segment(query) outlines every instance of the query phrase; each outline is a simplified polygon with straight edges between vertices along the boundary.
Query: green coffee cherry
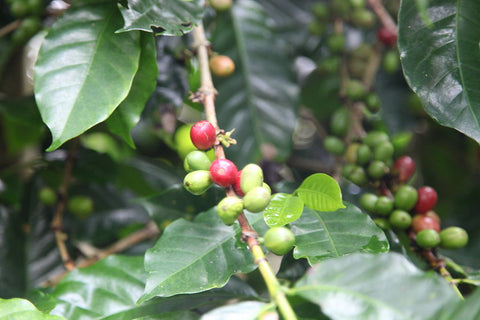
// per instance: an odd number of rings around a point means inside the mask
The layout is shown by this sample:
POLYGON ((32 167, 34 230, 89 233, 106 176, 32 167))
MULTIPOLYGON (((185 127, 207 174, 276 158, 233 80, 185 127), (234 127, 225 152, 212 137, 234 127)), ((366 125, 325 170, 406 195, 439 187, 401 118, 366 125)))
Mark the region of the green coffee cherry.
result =
POLYGON ((327 5, 323 3, 319 2, 315 2, 317 3, 314 3, 311 10, 312 10, 313 15, 317 18, 321 19, 325 19, 329 17, 329 9, 327 5))
POLYGON ((366 4, 366 1, 364 0, 350 0, 350 3, 353 8, 364 8, 366 4))
POLYGON ((343 51, 345 47, 345 36, 341 33, 333 33, 327 40, 327 45, 331 52, 334 53, 339 53, 343 51))
POLYGON ((209 170, 211 163, 211 162, 208 156, 205 152, 199 150, 195 150, 187 154, 184 161, 184 167, 187 172, 191 171, 202 170, 209 170))
POLYGON ((308 28, 309 32, 313 35, 317 36, 321 36, 325 33, 326 29, 326 25, 325 22, 317 20, 314 20, 309 23, 308 28))
POLYGON ((361 100, 365 97, 366 93, 365 87, 361 81, 353 79, 349 80, 346 86, 346 94, 349 99, 356 101, 361 100))
POLYGON ((271 195, 271 188, 270 187, 267 183, 263 182, 262 187, 266 189, 271 195))
POLYGON ((403 210, 394 210, 390 216, 389 219, 390 224, 394 227, 402 230, 406 229, 410 226, 412 222, 412 218, 410 214, 407 212, 403 210))
POLYGON ((52 188, 48 187, 43 187, 39 190, 38 194, 39 200, 44 204, 48 206, 52 206, 56 204, 57 200, 57 195, 55 191, 52 188))
POLYGON ((243 200, 239 198, 235 197, 226 197, 220 201, 217 206, 217 212, 222 221, 227 225, 232 225, 236 220, 243 210, 243 200))
POLYGON ((371 131, 363 138, 363 142, 371 148, 374 148, 383 142, 387 142, 389 141, 389 137, 387 133, 380 131, 371 131))
POLYGON ((469 239, 468 234, 463 228, 457 227, 448 227, 440 232, 440 240, 441 238, 440 245, 441 247, 447 249, 458 249, 463 247, 467 244, 469 239))
POLYGON ((329 152, 335 155, 341 155, 343 154, 345 150, 345 146, 342 140, 337 137, 333 136, 327 136, 324 140, 324 148, 329 152))
POLYGON ((373 151, 373 158, 376 160, 387 162, 387 161, 392 159, 394 153, 394 149, 393 145, 389 142, 388 141, 384 141, 376 146, 373 151))
POLYGON ((416 234, 416 244, 422 248, 429 249, 435 247, 440 244, 441 238, 440 240, 440 236, 436 230, 430 229, 426 229, 422 230, 416 234))
POLYGON ((353 13, 352 12, 351 20, 355 25, 359 27, 368 28, 372 27, 375 23, 376 22, 376 18, 375 14, 371 11, 367 9, 361 8, 357 8, 359 9, 355 9, 353 13))
POLYGON ((271 192, 267 188, 261 187, 256 187, 251 190, 245 194, 244 199, 244 208, 249 211, 253 213, 257 213, 262 211, 266 208, 270 201, 271 197, 271 192))
POLYGON ((369 93, 365 98, 365 104, 367 108, 370 112, 375 113, 379 111, 380 109, 381 102, 379 97, 378 95, 373 93, 369 93))
POLYGON ((370 163, 371 156, 372 154, 370 149, 367 145, 363 144, 362 144, 358 146, 356 154, 356 161, 358 165, 366 165, 369 161, 370 163))
POLYGON ((367 176, 364 169, 362 167, 356 166, 352 171, 349 176, 348 179, 355 184, 359 186, 361 186, 365 185, 368 181, 367 176))
POLYGON ((346 163, 342 168, 342 173, 343 177, 344 177, 348 179, 350 175, 357 166, 355 164, 351 163, 346 163))
POLYGON ((391 214, 393 210, 394 206, 394 201, 390 198, 386 196, 379 196, 375 205, 375 210, 374 210, 376 214, 386 216, 391 214))
POLYGON ((202 194, 210 188, 212 184, 211 176, 209 171, 205 170, 198 170, 189 173, 185 176, 183 184, 184 188, 191 193, 195 195, 199 195, 202 194))
POLYGON ((323 59, 319 66, 319 70, 331 74, 338 72, 341 61, 340 57, 334 56, 330 56, 332 57, 327 57, 323 59))
POLYGON ((67 203, 67 207, 70 212, 75 216, 78 218, 85 218, 92 214, 94 207, 93 201, 90 197, 86 196, 79 195, 71 197, 67 203))
POLYGON ((330 127, 333 134, 339 136, 344 136, 348 131, 350 124, 350 116, 349 111, 346 107, 342 107, 338 109, 332 114, 332 116, 330 122, 330 127))
POLYGON ((394 199, 395 207, 406 211, 410 211, 414 207, 417 202, 418 198, 417 190, 413 187, 408 185, 403 185, 396 191, 394 199))
POLYGON ((345 157, 348 163, 355 164, 357 161, 357 150, 360 145, 359 143, 353 143, 349 144, 345 152, 345 157))
POLYGON ((383 69, 386 73, 388 73, 392 74, 398 71, 400 67, 400 61, 397 50, 390 50, 385 53, 382 63, 383 69))
POLYGON ((360 205, 363 209, 369 213, 374 213, 377 200, 378 200, 378 196, 374 194, 370 193, 366 193, 362 195, 360 199, 360 205))
POLYGON ((295 237, 292 231, 285 227, 273 227, 267 231, 264 236, 264 243, 265 247, 273 253, 277 255, 283 255, 287 253, 292 249, 295 244, 295 237))
POLYGON ((251 190, 257 187, 261 187, 263 183, 263 171, 259 165, 251 163, 247 165, 242 169, 240 179, 240 187, 244 194, 247 194, 251 190))
POLYGON ((371 178, 375 179, 379 179, 383 177, 384 175, 388 174, 390 170, 388 166, 383 162, 382 161, 374 160, 369 165, 367 169, 368 174, 371 178))

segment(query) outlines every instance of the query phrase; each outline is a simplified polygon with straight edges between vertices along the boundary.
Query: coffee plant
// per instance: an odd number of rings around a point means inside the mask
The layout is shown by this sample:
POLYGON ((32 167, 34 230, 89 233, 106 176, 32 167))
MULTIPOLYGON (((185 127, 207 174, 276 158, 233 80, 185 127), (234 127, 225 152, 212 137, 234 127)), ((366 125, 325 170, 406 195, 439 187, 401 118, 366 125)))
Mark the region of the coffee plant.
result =
POLYGON ((480 191, 480 92, 477 80, 480 74, 480 1, 427 0, 232 0, 5 0, 0 8, 0 319, 127 319, 260 319, 478 319, 480 291, 480 223, 478 195, 480 191))

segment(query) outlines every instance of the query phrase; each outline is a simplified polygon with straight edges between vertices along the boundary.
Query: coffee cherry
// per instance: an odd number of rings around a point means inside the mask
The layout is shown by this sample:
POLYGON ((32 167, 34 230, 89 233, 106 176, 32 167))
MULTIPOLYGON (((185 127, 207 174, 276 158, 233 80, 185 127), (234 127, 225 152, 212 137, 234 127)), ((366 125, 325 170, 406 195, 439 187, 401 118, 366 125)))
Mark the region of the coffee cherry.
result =
POLYGON ((424 229, 417 233, 416 237, 416 241, 417 245, 423 248, 428 249, 438 246, 440 244, 441 238, 439 234, 436 230, 430 229, 424 229))
POLYGON ((271 195, 271 188, 267 183, 263 182, 262 185, 263 189, 264 187, 271 195))
POLYGON ((273 227, 267 231, 264 236, 264 244, 267 249, 273 253, 280 256, 285 254, 289 252, 295 244, 295 237, 292 231, 285 227, 273 227))
POLYGON ((327 46, 333 54, 334 53, 339 53, 343 51, 345 47, 345 36, 341 33, 333 33, 327 40, 327 46))
POLYGON ((361 81, 353 79, 352 79, 350 80, 349 80, 346 86, 346 94, 349 99, 356 101, 362 100, 365 96, 366 95, 366 91, 365 87, 361 81))
POLYGON ((212 162, 210 168, 210 172, 212 181, 218 185, 223 187, 227 187, 234 184, 236 180, 238 171, 234 163, 227 159, 217 159, 212 162))
POLYGON ((217 212, 222 221, 227 225, 232 225, 236 220, 243 210, 243 200, 239 198, 230 196, 224 198, 218 203, 217 208, 217 212))
POLYGON ((312 5, 312 9, 311 10, 313 14, 316 18, 323 19, 327 18, 329 15, 329 9, 327 5, 323 3, 319 2, 317 2, 312 5))
POLYGON ((374 211, 376 214, 385 216, 390 215, 393 210, 394 206, 394 200, 386 196, 380 196, 375 204, 375 208, 374 211))
POLYGON ((377 35, 378 40, 387 46, 393 46, 395 45, 397 41, 397 34, 389 29, 383 27, 378 30, 377 35))
POLYGON ((179 127, 176 131, 174 135, 174 142, 178 152, 179 156, 183 159, 192 151, 197 150, 197 149, 193 144, 190 137, 190 133, 192 126, 192 125, 187 124, 179 127))
POLYGON ((407 156, 402 156, 396 160, 393 166, 393 173, 397 176, 400 183, 404 183, 408 181, 413 175, 415 171, 416 166, 414 161, 411 157, 407 156))
POLYGON ((417 191, 414 187, 407 185, 403 185, 396 191, 394 199, 395 207, 402 210, 409 211, 414 207, 417 202, 418 196, 417 191))
POLYGON ((55 191, 52 188, 48 187, 43 187, 39 190, 38 195, 39 201, 48 206, 53 206, 57 201, 57 195, 55 191))
POLYGON ((333 136, 326 136, 324 140, 324 146, 325 150, 335 155, 341 155, 343 154, 345 150, 345 146, 342 140, 337 137, 333 136))
POLYGON ((360 205, 366 212, 370 213, 374 213, 375 211, 375 206, 378 199, 378 196, 374 194, 370 193, 364 193, 361 197, 359 201, 360 205))
POLYGON ((212 72, 215 76, 221 77, 225 77, 229 76, 233 73, 235 69, 235 65, 233 61, 230 57, 223 55, 216 55, 211 58, 209 62, 209 66, 212 72))
POLYGON ((313 35, 317 36, 321 36, 325 33, 326 29, 326 25, 324 21, 314 20, 309 23, 308 28, 309 32, 313 35))
POLYGON ((411 226, 412 222, 412 218, 409 213, 403 210, 398 210, 398 209, 393 211, 389 218, 389 221, 393 227, 400 229, 406 229, 411 226))
POLYGON ((262 187, 257 187, 251 190, 245 194, 244 199, 244 205, 245 209, 253 213, 257 213, 262 211, 266 208, 270 201, 271 197, 271 191, 266 188, 262 187))
POLYGON ((199 195, 202 194, 210 188, 212 184, 211 176, 210 171, 204 170, 198 170, 188 173, 185 177, 183 183, 184 188, 191 193, 195 195, 199 195))
POLYGON ((464 247, 468 242, 468 234, 463 228, 457 227, 448 227, 440 232, 440 240, 441 238, 440 245, 441 247, 447 249, 458 249, 464 247))
POLYGON ((380 131, 371 131, 367 133, 367 134, 363 139, 362 141, 371 148, 375 148, 379 145, 384 142, 388 142, 389 141, 389 137, 387 133, 380 131))
POLYGON ((347 177, 350 181, 359 186, 361 186, 365 185, 368 181, 367 176, 363 167, 356 166, 352 171, 348 177, 347 177))
POLYGON ((67 207, 70 212, 75 216, 78 218, 85 218, 89 216, 93 211, 94 207, 93 201, 90 197, 86 196, 78 195, 70 198, 67 203, 67 207))
POLYGON ((43 12, 44 8, 44 4, 42 0, 27 0, 27 3, 29 8, 29 12, 33 15, 39 15, 43 12))
POLYGON ((253 189, 257 187, 261 187, 263 184, 263 171, 261 167, 257 165, 252 163, 245 166, 241 172, 240 187, 244 194, 246 194, 253 189))
POLYGON ((333 113, 331 118, 330 120, 330 124, 331 132, 335 135, 343 137, 348 131, 350 124, 350 117, 349 110, 345 107, 340 107, 333 113))
POLYGON ((440 223, 441 221, 439 216, 432 210, 431 210, 424 214, 427 216, 432 218, 433 219, 440 225, 440 223))
POLYGON ((242 191, 241 186, 241 176, 242 170, 237 172, 237 176, 234 185, 233 183, 233 188, 236 194, 241 197, 244 197, 245 193, 242 191))
POLYGON ((394 153, 394 148, 392 144, 388 141, 384 141, 379 144, 374 148, 373 153, 373 158, 376 160, 387 162, 391 159, 394 153))
POLYGON ((212 124, 207 121, 203 120, 198 122, 193 125, 190 131, 190 136, 191 140, 195 147, 201 150, 206 150, 211 148, 215 144, 216 138, 216 131, 212 124))
POLYGON ((432 209, 435 205, 437 201, 437 195, 436 191, 432 188, 428 186, 425 186, 418 189, 418 200, 414 208, 416 212, 421 213, 425 213, 432 209))
POLYGON ((371 156, 372 155, 370 147, 364 144, 362 144, 358 146, 356 154, 356 161, 358 165, 364 165, 370 162, 371 156))
POLYGON ((433 229, 437 231, 438 232, 440 232, 440 226, 438 222, 434 219, 431 217, 427 216, 423 214, 418 214, 413 217, 412 222, 412 230, 416 233, 420 232, 421 230, 428 229, 433 229))
POLYGON ((367 9, 363 8, 357 8, 359 9, 355 9, 351 17, 351 22, 352 20, 353 24, 359 27, 366 28, 370 28, 374 25, 376 21, 376 17, 374 13, 371 11, 367 9))
POLYGON ((386 73, 394 74, 393 73, 397 72, 400 66, 400 62, 398 54, 396 50, 390 50, 390 51, 385 52, 382 63, 383 69, 386 73))
POLYGON ((383 162, 382 161, 374 160, 369 165, 367 169, 368 175, 373 179, 379 179, 388 174, 389 170, 390 170, 388 166, 383 162))
POLYGON ((381 102, 379 97, 378 95, 373 93, 369 93, 365 98, 365 104, 367 108, 370 112, 375 113, 379 111, 380 109, 381 102))
POLYGON ((24 17, 29 14, 29 7, 28 3, 25 2, 27 1, 18 1, 18 0, 11 3, 10 7, 10 11, 13 17, 17 18, 21 18, 24 17))
POLYGON ((357 161, 357 150, 360 145, 359 143, 352 143, 348 145, 346 150, 345 153, 345 157, 348 163, 353 164, 355 164, 357 161))
POLYGON ((209 3, 211 7, 217 11, 225 11, 229 9, 232 5, 233 1, 231 0, 210 0, 209 3))
POLYGON ((209 168, 211 164, 211 162, 208 156, 205 152, 197 150, 190 152, 185 158, 184 163, 184 167, 187 172, 191 171, 202 170, 209 170, 209 168))
POLYGON ((366 4, 366 1, 364 0, 350 0, 350 5, 354 8, 364 8, 366 4))

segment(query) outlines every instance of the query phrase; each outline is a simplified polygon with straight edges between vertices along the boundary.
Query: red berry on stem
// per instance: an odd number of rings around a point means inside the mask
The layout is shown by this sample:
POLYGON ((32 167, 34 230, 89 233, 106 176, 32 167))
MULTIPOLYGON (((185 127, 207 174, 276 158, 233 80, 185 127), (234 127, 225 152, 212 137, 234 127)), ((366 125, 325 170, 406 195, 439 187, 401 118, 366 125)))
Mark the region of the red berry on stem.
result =
POLYGON ((233 185, 234 190, 237 195, 241 197, 245 196, 245 193, 242 191, 241 186, 241 174, 242 170, 241 170, 237 172, 237 176, 234 184, 233 185))
POLYGON ((237 178, 238 172, 237 168, 234 163, 227 159, 217 159, 212 162, 210 169, 211 178, 213 182, 220 186, 225 187, 235 184, 237 178))
POLYGON ((414 209, 417 213, 425 213, 432 209, 435 205, 437 201, 437 195, 436 191, 432 188, 427 186, 425 186, 418 189, 418 199, 414 209))
POLYGON ((397 34, 391 30, 383 27, 378 30, 377 35, 378 40, 387 46, 393 46, 396 44, 397 40, 397 34))
POLYGON ((412 222, 412 228, 415 233, 417 233, 421 231, 421 230, 430 229, 437 230, 435 231, 440 232, 440 225, 438 221, 431 217, 423 214, 418 214, 413 217, 412 222))
POLYGON ((415 171, 416 167, 416 165, 414 161, 411 157, 407 156, 402 156, 396 160, 393 166, 393 171, 398 177, 398 181, 401 183, 407 182, 413 175, 415 171))
POLYGON ((211 148, 215 144, 216 138, 216 131, 213 125, 207 121, 203 120, 198 122, 193 125, 190 131, 190 137, 195 147, 201 150, 206 150, 211 148))

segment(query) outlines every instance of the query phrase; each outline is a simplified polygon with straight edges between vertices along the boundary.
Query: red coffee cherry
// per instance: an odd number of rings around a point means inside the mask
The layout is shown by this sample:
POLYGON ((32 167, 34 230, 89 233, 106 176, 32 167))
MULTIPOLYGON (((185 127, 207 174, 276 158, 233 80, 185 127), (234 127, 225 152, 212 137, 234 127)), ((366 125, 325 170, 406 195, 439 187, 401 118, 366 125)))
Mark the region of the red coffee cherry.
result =
POLYGON ((234 184, 233 185, 234 190, 237 195, 241 197, 245 196, 245 193, 242 191, 241 186, 241 174, 242 170, 241 170, 237 172, 237 176, 234 184))
POLYGON ((398 176, 398 180, 400 183, 404 183, 408 181, 413 175, 415 171, 416 167, 416 165, 414 161, 411 157, 407 156, 402 156, 396 160, 393 166, 393 173, 397 175, 398 176))
POLYGON ((210 169, 210 173, 212 181, 218 185, 223 187, 227 187, 235 183, 237 178, 238 172, 237 168, 233 162, 227 159, 217 159, 212 162, 210 169))
POLYGON ((440 226, 438 222, 433 218, 429 216, 422 214, 418 214, 413 217, 412 222, 412 228, 415 233, 417 233, 421 231, 421 230, 430 229, 437 230, 435 231, 440 232, 440 226))
POLYGON ((198 122, 193 125, 190 131, 190 137, 195 147, 201 150, 206 150, 211 148, 215 144, 216 138, 216 131, 212 124, 207 121, 203 120, 198 122))
POLYGON ((425 213, 432 209, 435 205, 437 201, 437 195, 436 191, 432 188, 427 186, 425 186, 418 189, 418 199, 414 209, 417 213, 425 213))
POLYGON ((396 44, 397 40, 397 34, 390 30, 391 29, 384 28, 380 28, 377 33, 377 37, 380 42, 387 46, 393 46, 396 44))

